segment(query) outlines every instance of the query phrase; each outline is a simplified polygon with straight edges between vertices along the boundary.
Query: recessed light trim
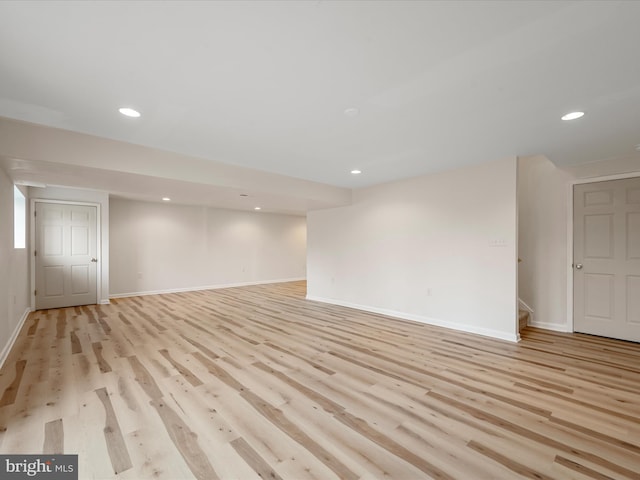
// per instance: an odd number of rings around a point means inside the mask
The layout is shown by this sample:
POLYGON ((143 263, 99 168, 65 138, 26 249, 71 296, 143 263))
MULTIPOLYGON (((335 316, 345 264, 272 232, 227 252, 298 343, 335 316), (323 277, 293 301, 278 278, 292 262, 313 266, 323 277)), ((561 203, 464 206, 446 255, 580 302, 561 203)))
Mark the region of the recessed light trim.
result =
POLYGON ((162 201, 168 202, 171 201, 171 198, 167 197, 162 197, 162 201))
POLYGON ((354 117, 358 115, 359 113, 359 109, 355 107, 350 107, 344 110, 344 115, 350 117, 354 117))
POLYGON ((565 114, 560 118, 564 121, 569 121, 577 119, 583 117, 585 113, 581 111, 576 111, 565 114))
POLYGON ((140 112, 136 110, 129 107, 123 107, 118 110, 122 115, 124 115, 133 118, 137 118, 141 116, 140 112))
POLYGON ((254 210, 259 211, 257 210, 261 210, 261 207, 257 206, 258 207, 254 207, 254 210))
POLYGON ((353 175, 358 175, 362 173, 362 171, 357 169, 354 169, 349 172, 353 175))

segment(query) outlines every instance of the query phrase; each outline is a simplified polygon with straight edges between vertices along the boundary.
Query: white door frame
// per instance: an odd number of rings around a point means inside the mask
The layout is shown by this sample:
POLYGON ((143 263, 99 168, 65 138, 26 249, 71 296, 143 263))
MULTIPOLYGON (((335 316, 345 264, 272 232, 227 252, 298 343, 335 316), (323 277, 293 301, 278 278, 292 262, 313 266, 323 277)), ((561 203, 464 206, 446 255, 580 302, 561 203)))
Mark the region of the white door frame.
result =
POLYGON ((567 323, 567 332, 574 332, 574 299, 573 290, 574 286, 573 275, 573 253, 574 239, 573 230, 574 226, 573 217, 574 213, 573 194, 574 185, 594 183, 605 181, 618 180, 640 177, 640 171, 612 175, 592 177, 581 179, 574 179, 569 182, 567 194, 568 195, 567 228, 567 323))
POLYGON ((96 207, 96 250, 98 257, 98 261, 96 267, 96 301, 100 304, 102 286, 101 285, 102 274, 101 223, 101 205, 98 203, 71 201, 31 198, 30 201, 30 229, 29 236, 30 240, 29 247, 29 254, 31 285, 30 298, 31 296, 31 310, 35 312, 36 304, 35 292, 36 284, 35 280, 36 276, 34 254, 36 246, 35 203, 40 203, 63 204, 96 207))

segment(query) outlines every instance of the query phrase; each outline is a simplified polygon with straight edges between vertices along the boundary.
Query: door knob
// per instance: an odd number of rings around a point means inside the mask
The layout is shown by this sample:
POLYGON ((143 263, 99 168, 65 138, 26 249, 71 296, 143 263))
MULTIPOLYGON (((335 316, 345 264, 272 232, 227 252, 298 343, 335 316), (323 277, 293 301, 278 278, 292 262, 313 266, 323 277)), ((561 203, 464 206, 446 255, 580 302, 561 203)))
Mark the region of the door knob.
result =
POLYGON ((575 268, 579 270, 583 268, 583 264, 577 264, 576 263, 575 268))
POLYGON ((91 258, 91 262, 97 263, 97 259, 95 258, 91 258))

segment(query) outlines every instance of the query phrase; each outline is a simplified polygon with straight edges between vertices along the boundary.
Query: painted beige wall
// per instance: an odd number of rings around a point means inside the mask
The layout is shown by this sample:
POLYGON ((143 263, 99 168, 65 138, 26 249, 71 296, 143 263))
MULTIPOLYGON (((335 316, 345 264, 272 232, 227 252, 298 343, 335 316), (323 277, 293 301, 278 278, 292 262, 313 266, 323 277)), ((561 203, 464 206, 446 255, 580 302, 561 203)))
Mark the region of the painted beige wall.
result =
POLYGON ((0 268, 3 272, 0 276, 0 364, 4 361, 10 344, 17 333, 22 321, 26 318, 29 310, 29 274, 28 249, 14 249, 13 193, 13 184, 4 171, 0 168, 0 268))
POLYGON ((100 286, 98 294, 98 303, 108 303, 110 287, 109 258, 109 196, 107 192, 85 189, 54 187, 39 188, 33 187, 29 187, 30 197, 35 200, 52 200, 91 203, 100 205, 100 243, 99 248, 101 276, 100 277, 100 286))
POLYGON ((520 263, 518 275, 519 296, 533 311, 533 325, 561 331, 572 331, 569 305, 568 276, 572 274, 568 245, 569 213, 572 183, 585 179, 640 172, 640 154, 561 169, 544 156, 519 157, 518 174, 519 236, 518 255, 524 260, 520 263))
POLYGON ((305 278, 306 232, 306 221, 304 217, 271 214, 263 212, 247 212, 192 206, 113 199, 110 206, 111 296, 183 290, 298 279, 305 278))
POLYGON ((353 307, 511 340, 517 340, 516 323, 517 306, 516 291, 516 228, 516 157, 471 167, 420 177, 355 191, 353 205, 308 213, 308 298, 353 307))

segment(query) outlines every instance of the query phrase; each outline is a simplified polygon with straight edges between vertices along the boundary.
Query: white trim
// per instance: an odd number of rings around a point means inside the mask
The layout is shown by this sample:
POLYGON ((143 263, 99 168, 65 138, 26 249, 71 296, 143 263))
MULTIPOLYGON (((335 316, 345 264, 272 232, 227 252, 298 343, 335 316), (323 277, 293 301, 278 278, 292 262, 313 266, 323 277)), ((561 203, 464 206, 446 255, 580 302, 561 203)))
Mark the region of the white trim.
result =
POLYGON ((133 292, 114 294, 110 294, 109 298, 113 299, 140 296, 165 294, 187 292, 194 291, 211 290, 228 288, 259 285, 279 283, 283 283, 306 280, 306 277, 298 277, 294 278, 278 279, 271 280, 233 283, 227 284, 221 284, 205 286, 189 287, 169 289, 149 291, 133 292))
POLYGON ((0 369, 3 366, 22 328, 29 315, 32 310, 30 308, 26 308, 22 316, 18 322, 12 334, 7 343, 4 347, 0 353, 0 369))
POLYGON ((567 278, 567 321, 565 329, 559 330, 553 327, 555 324, 540 323, 546 325, 550 325, 550 327, 539 327, 542 328, 548 328, 552 330, 574 332, 574 314, 573 309, 574 305, 573 290, 573 248, 574 244, 573 231, 573 218, 574 214, 573 195, 574 185, 594 183, 605 181, 618 180, 640 177, 640 171, 620 174, 590 177, 570 180, 568 185, 567 218, 567 267, 568 271, 567 278))
POLYGON ((521 339, 520 335, 519 314, 519 307, 520 303, 519 294, 519 247, 520 243, 519 232, 519 213, 520 209, 519 198, 519 181, 520 157, 516 155, 515 160, 515 240, 515 271, 515 292, 514 292, 516 300, 518 306, 515 313, 515 342, 519 342, 521 339))
POLYGON ((307 295, 307 300, 331 304, 379 314, 400 319, 413 321, 425 324, 437 326, 459 331, 475 334, 512 342, 518 342, 520 338, 519 334, 511 334, 501 331, 452 322, 419 315, 417 315, 380 308, 356 304, 339 300, 307 295))
POLYGON ((573 242, 573 190, 574 184, 573 182, 569 182, 567 193, 567 267, 567 316, 566 325, 567 331, 574 331, 573 322, 573 242))
POLYGON ((620 174, 600 176, 581 178, 572 180, 572 184, 582 184, 595 183, 605 181, 618 180, 632 178, 640 177, 640 171, 635 172, 631 172, 620 174))
MULTIPOLYGON (((532 325, 533 321, 534 311, 529 305, 525 303, 522 299, 518 298, 518 310, 524 310, 528 312, 529 314, 527 325, 532 325)), ((518 313, 518 324, 519 322, 519 311, 518 313)))
POLYGON ((102 289, 102 252, 101 203, 45 199, 37 198, 32 198, 30 201, 30 209, 29 256, 31 283, 30 300, 31 310, 36 311, 36 299, 34 293, 36 289, 36 277, 34 256, 34 252, 36 248, 36 232, 35 203, 42 203, 65 204, 74 205, 91 206, 96 207, 96 253, 98 260, 96 267, 96 301, 102 304, 104 300, 101 295, 102 289))
POLYGON ((522 300, 523 299, 518 298, 519 305, 519 309, 523 309, 527 311, 531 314, 535 313, 533 312, 535 311, 522 300))
POLYGON ((560 332, 571 333, 573 328, 564 324, 558 324, 546 322, 540 322, 529 320, 528 326, 554 331, 560 332))

